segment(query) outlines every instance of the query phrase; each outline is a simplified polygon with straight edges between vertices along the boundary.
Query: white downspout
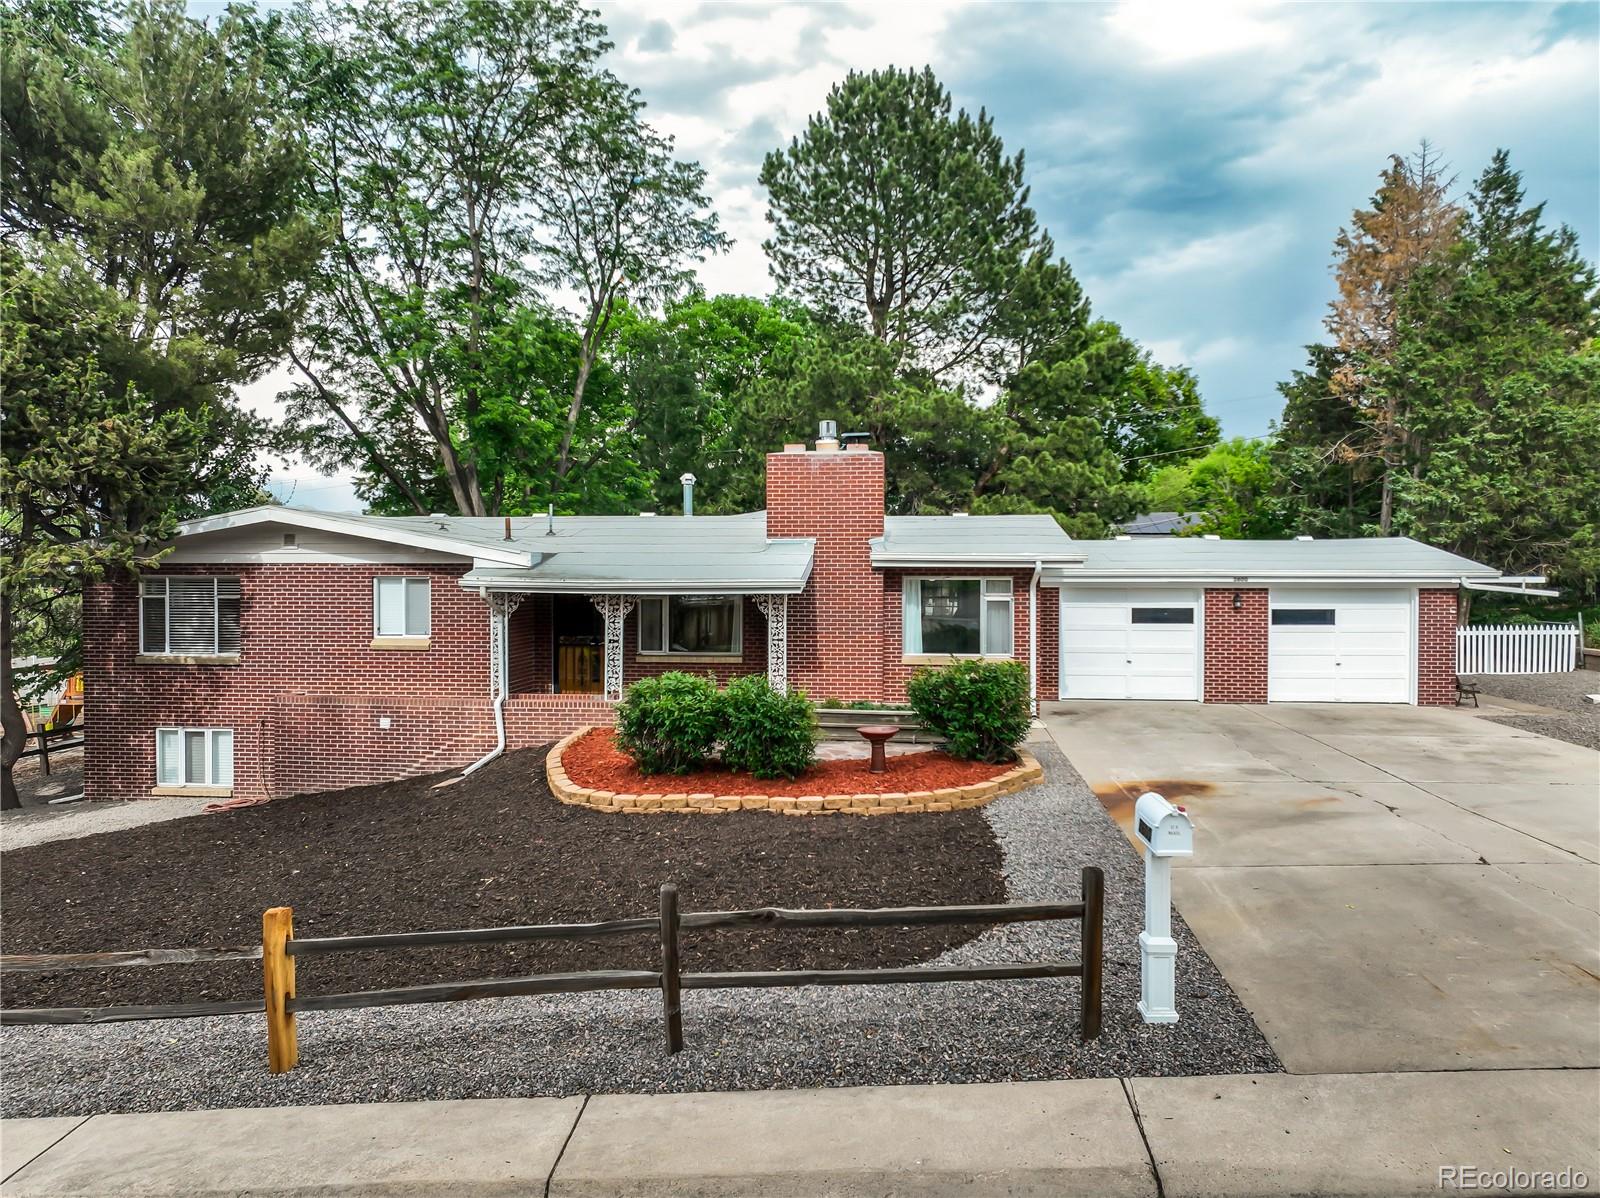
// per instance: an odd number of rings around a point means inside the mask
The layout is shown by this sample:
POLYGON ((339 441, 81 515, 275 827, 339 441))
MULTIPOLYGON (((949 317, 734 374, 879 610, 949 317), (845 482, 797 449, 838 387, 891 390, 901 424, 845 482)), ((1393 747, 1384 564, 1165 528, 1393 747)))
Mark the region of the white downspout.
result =
POLYGON ((1036 717, 1039 713, 1038 684, 1038 648, 1037 644, 1038 626, 1038 586, 1042 571, 1042 560, 1036 560, 1029 587, 1030 628, 1029 633, 1029 697, 1031 710, 1036 717))
POLYGON ((505 695, 496 695, 494 702, 494 712, 496 727, 496 746, 483 757, 466 767, 462 772, 461 777, 466 777, 495 759, 503 753, 506 745, 506 737, 503 710, 505 695))

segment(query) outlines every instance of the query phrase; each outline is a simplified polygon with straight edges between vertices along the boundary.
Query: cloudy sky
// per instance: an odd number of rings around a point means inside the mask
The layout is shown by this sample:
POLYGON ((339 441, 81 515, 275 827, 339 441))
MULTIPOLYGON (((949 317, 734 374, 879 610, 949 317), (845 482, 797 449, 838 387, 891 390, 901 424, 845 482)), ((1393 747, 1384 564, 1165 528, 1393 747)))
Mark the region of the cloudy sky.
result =
MULTIPOLYGON (((1193 367, 1227 434, 1264 434, 1281 407, 1274 386, 1300 364, 1332 292, 1328 268, 1335 231, 1369 196, 1387 158, 1429 139, 1467 184, 1497 147, 1508 147, 1532 198, 1547 200, 1550 219, 1574 226, 1591 260, 1600 245, 1600 4, 1228 4, 1194 0, 1142 3, 695 3, 630 1, 599 5, 615 42, 611 68, 642 92, 652 121, 709 170, 710 195, 736 245, 701 271, 707 290, 765 294, 770 288, 763 252, 765 197, 757 178, 763 156, 799 132, 850 69, 931 65, 962 107, 988 109, 1009 149, 1024 149, 1034 204, 1101 315, 1117 321, 1165 362, 1193 367)), ((291 469, 279 488, 308 506, 350 506, 349 488, 291 469)))

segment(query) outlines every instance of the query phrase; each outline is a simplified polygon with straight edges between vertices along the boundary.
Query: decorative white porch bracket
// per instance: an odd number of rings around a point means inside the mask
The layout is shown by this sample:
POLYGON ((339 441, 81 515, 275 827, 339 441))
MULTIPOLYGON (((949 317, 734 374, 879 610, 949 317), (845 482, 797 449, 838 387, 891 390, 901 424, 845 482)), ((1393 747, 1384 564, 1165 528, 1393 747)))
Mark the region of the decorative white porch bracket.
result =
POLYGON ((492 593, 487 596, 489 611, 490 694, 492 699, 505 698, 509 693, 508 662, 508 622, 510 616, 521 604, 526 596, 519 593, 492 593))
POLYGON ((624 625, 626 616, 637 604, 637 597, 624 595, 589 595, 589 600, 604 617, 604 680, 605 696, 608 700, 619 701, 622 697, 624 674, 624 625))
POLYGON ((754 602, 767 621, 767 670, 769 683, 776 692, 787 693, 788 595, 784 594, 754 595, 754 602))

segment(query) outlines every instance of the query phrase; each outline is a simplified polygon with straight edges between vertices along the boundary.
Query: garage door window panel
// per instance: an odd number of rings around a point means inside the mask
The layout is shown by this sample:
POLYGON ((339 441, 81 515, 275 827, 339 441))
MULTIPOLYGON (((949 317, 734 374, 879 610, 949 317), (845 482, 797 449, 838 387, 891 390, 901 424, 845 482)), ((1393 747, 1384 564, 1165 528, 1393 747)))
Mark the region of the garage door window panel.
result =
POLYGON ((1131 623, 1137 625, 1192 625, 1194 621, 1194 609, 1190 607, 1142 607, 1136 606, 1131 609, 1131 623))
POLYGON ((1272 610, 1271 619, 1274 626, 1304 627, 1315 626, 1336 626, 1336 609, 1280 608, 1272 610))

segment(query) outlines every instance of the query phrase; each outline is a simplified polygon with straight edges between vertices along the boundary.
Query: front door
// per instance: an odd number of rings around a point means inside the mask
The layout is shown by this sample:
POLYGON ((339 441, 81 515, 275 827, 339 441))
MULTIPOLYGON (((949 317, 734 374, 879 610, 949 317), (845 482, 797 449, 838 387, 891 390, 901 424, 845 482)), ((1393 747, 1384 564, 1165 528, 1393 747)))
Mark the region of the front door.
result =
POLYGON ((556 596, 554 603, 555 658, 555 688, 560 693, 603 693, 603 617, 588 599, 578 596, 556 596))

